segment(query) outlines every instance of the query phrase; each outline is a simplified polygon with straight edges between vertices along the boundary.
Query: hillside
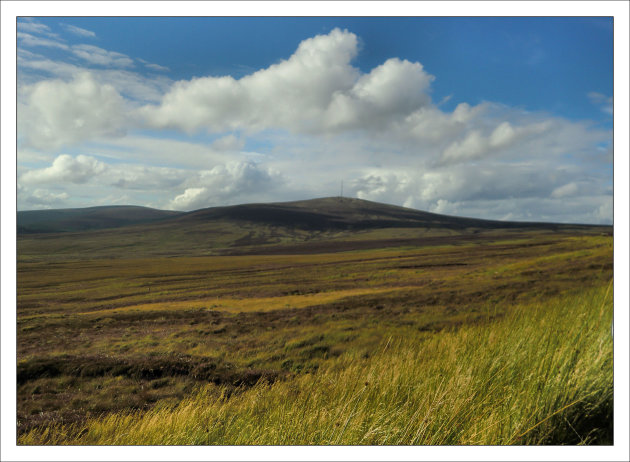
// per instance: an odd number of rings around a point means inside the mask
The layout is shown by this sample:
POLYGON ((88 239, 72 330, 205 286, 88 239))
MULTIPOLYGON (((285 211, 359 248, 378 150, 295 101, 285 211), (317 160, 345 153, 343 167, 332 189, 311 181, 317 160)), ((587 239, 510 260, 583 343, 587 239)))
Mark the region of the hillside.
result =
POLYGON ((137 206, 108 206, 84 208, 28 211, 17 212, 18 233, 42 233, 69 232, 115 228, 137 224, 160 221, 166 225, 173 223, 189 225, 215 221, 235 221, 316 231, 335 230, 363 230, 377 228, 393 228, 422 227, 459 230, 470 228, 489 229, 530 228, 549 229, 560 229, 575 226, 551 223, 501 221, 443 215, 408 208, 351 198, 331 197, 292 202, 248 204, 200 209, 190 212, 167 211, 137 206))
POLYGON ((17 234, 40 233, 72 232, 99 229, 115 228, 135 224, 151 222, 179 215, 182 212, 167 211, 137 206, 103 206, 99 207, 24 211, 17 212, 17 234))
POLYGON ((612 300, 613 250, 612 227, 494 222, 438 215, 359 200, 322 199, 282 204, 255 204, 199 210, 145 223, 76 232, 20 234, 17 240, 17 444, 452 444, 609 444, 612 440, 612 300))
POLYGON ((466 218, 453 217, 359 199, 333 197, 293 202, 262 204, 247 204, 235 206, 203 209, 181 215, 175 219, 182 222, 199 222, 213 220, 234 220, 315 231, 336 230, 363 230, 377 228, 423 227, 438 228, 463 229, 472 226, 482 228, 498 228, 522 226, 522 224, 466 218))
POLYGON ((612 227, 545 223, 505 222, 448 216, 362 200, 336 197, 284 203, 252 204, 209 208, 188 212, 172 212, 136 207, 109 207, 31 212, 18 212, 18 256, 25 259, 44 253, 82 259, 88 256, 134 257, 154 255, 203 255, 297 253, 330 252, 397 246, 463 243, 482 239, 517 238, 520 233, 553 233, 574 232, 590 234, 611 233, 612 227))

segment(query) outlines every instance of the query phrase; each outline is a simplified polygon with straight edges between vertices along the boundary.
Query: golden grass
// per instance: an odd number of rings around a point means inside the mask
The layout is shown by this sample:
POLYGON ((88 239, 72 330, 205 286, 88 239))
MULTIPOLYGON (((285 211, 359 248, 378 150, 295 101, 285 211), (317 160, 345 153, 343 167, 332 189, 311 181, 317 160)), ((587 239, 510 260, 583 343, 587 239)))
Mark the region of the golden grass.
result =
MULTIPOLYGON (((18 263, 18 372, 22 380, 18 388, 18 433, 38 435, 54 422, 83 422, 93 411, 121 418, 140 409, 179 413, 176 403, 200 403, 191 394, 195 387, 210 380, 227 388, 210 385, 199 392, 216 398, 230 394, 253 369, 280 380, 273 387, 279 398, 319 417, 303 430, 316 433, 308 444, 346 442, 353 444, 439 441, 429 427, 418 427, 414 419, 433 415, 434 410, 448 405, 459 414, 468 412, 470 401, 448 402, 449 395, 441 396, 450 386, 465 389, 480 385, 469 365, 495 359, 471 355, 462 363, 450 349, 470 334, 476 349, 485 352, 487 345, 474 342, 486 335, 491 346, 502 334, 490 326, 518 306, 548 307, 557 297, 604 284, 612 277, 612 237, 533 234, 526 238, 423 247, 376 249, 339 253, 299 255, 103 259, 18 263), (408 393, 397 402, 379 396, 380 424, 362 422, 358 431, 356 420, 369 393, 356 388, 357 395, 326 388, 329 381, 354 390, 357 383, 404 379, 407 368, 421 375, 417 385, 405 381, 408 393), (320 396, 321 410, 298 400, 303 393, 320 396), (308 380, 332 394, 323 396, 308 388, 308 380), (334 408, 335 392, 354 404, 344 409, 340 400, 334 408), (397 376, 385 376, 379 361, 392 367, 397 376), (330 375, 346 369, 356 375, 340 377, 330 375), (416 408, 411 414, 399 406, 403 401, 416 408), (433 381, 436 373, 447 381, 441 385, 433 381), (333 431, 337 426, 346 429, 341 436, 333 431), (398 430, 393 426, 396 421, 407 430, 398 430), (433 351, 424 347, 438 341, 433 351), (129 365, 122 373, 118 365, 129 365)), ((497 398, 486 402, 503 416, 494 420, 468 419, 473 432, 447 441, 486 442, 485 425, 500 428, 525 417, 511 410, 505 391, 485 385, 490 395, 497 398)), ((202 402, 238 425, 229 431, 189 437, 210 444, 236 440, 236 430, 251 438, 252 433, 239 428, 239 397, 251 393, 243 390, 224 402, 226 409, 202 402)), ((525 439, 557 424, 556 418, 583 406, 580 393, 549 410, 540 420, 527 420, 520 429, 525 439)), ((603 440, 591 437, 572 420, 571 424, 586 442, 603 440)), ((524 362, 519 347, 528 340, 522 335, 511 355, 524 362)), ((553 342, 544 336, 540 348, 548 352, 553 342)), ((272 437, 260 441, 293 441, 290 436, 272 437)), ((274 398, 263 386, 258 392, 273 402, 274 398)), ((67 441, 60 434, 40 441, 67 441)), ((284 404, 278 408, 289 415, 296 410, 284 404)), ((146 413, 142 415, 160 420, 168 415, 146 413)), ((499 376, 511 369, 496 369, 486 366, 499 376)), ((281 418, 278 425, 301 425, 281 418)), ((484 415, 488 409, 475 408, 475 416, 484 415)), ((536 374, 548 366, 542 358, 536 374)), ((452 415, 439 424, 449 426, 452 415)), ((557 326, 548 324, 558 336, 557 326)), ((174 441, 184 437, 180 430, 174 441)))
MULTIPOLYGON (((221 311, 232 313, 249 312, 263 312, 288 308, 302 308, 341 301, 346 297, 364 295, 388 294, 414 288, 414 286, 405 286, 394 288, 362 288, 322 292, 309 294, 254 298, 239 298, 217 297, 187 301, 159 303, 149 303, 133 305, 118 308, 81 312, 76 313, 77 315, 92 316, 114 315, 130 311, 170 311, 203 309, 221 311)), ((28 320, 37 316, 23 318, 28 320)))
POLYGON ((612 341, 610 333, 612 314, 612 294, 608 286, 570 296, 557 297, 542 303, 521 304, 500 321, 442 332, 432 336, 392 338, 377 347, 369 359, 350 352, 330 361, 315 374, 306 374, 270 385, 262 382, 253 388, 228 396, 217 386, 206 386, 176 405, 159 406, 147 412, 118 413, 77 425, 62 426, 54 425, 19 436, 19 444, 180 444, 248 445, 253 444, 321 444, 470 445, 610 443, 612 436, 612 341))

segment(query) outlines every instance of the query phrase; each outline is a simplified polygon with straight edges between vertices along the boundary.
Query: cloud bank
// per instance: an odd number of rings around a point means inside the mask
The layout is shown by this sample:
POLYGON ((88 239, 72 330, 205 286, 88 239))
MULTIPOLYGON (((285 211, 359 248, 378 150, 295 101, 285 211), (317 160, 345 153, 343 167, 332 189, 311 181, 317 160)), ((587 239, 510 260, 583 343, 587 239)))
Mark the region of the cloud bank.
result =
POLYGON ((358 54, 358 38, 352 33, 336 29, 327 35, 320 35, 303 41, 290 58, 237 80, 230 76, 200 78, 175 83, 158 106, 146 106, 140 111, 150 126, 157 129, 170 128, 180 129, 190 133, 201 129, 216 133, 231 130, 242 130, 250 132, 281 128, 296 133, 323 133, 357 129, 384 129, 431 102, 427 92, 434 77, 425 72, 421 64, 395 58, 390 59, 367 74, 363 74, 350 63, 358 54))
MULTIPOLYGON (((439 78, 426 71, 422 64, 394 56, 364 72, 353 64, 360 51, 358 36, 340 28, 302 41, 288 58, 238 79, 231 76, 210 76, 177 81, 140 73, 141 68, 167 73, 168 68, 116 52, 63 39, 34 21, 20 25, 21 41, 17 63, 25 73, 19 89, 18 128, 22 152, 30 152, 20 169, 19 182, 24 189, 18 195, 19 208, 72 201, 74 197, 92 196, 135 199, 141 205, 183 210, 244 202, 276 201, 335 195, 342 179, 347 195, 444 213, 496 219, 603 222, 612 221, 612 132, 588 121, 572 121, 544 113, 535 113, 489 101, 473 104, 461 101, 450 110, 441 108, 452 96, 434 104, 431 97, 433 84, 439 78), (55 60, 39 53, 56 48, 73 59, 55 60), (36 159, 50 158, 49 164, 36 159)), ((593 91, 587 98, 607 113, 613 100, 593 91)), ((65 28, 74 37, 94 36, 65 28)))
POLYGON ((26 102, 18 106, 18 132, 24 136, 25 144, 38 148, 58 148, 65 145, 75 144, 81 141, 99 137, 112 137, 124 135, 125 129, 126 112, 124 99, 112 85, 97 83, 91 74, 86 72, 77 75, 69 82, 58 80, 44 80, 24 90, 26 94, 26 102))

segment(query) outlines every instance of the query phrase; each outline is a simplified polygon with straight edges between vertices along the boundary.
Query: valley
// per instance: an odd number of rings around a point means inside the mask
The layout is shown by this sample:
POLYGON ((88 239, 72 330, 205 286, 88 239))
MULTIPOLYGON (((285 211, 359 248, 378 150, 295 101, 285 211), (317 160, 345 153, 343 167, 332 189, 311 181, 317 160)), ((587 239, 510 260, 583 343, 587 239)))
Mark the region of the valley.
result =
POLYGON ((113 435, 120 426, 156 422, 189 409, 191 422, 208 426, 208 432, 191 431, 183 419, 172 431, 173 444, 507 444, 539 419, 550 418, 520 442, 527 444, 576 443, 574 429, 580 429, 578 442, 605 443, 613 437, 607 415, 612 412, 612 340, 609 335, 612 312, 612 227, 498 222, 442 216, 358 200, 330 198, 285 205, 240 206, 177 214, 151 222, 82 231, 19 234, 17 272, 17 423, 19 444, 158 444, 149 431, 125 433, 132 439, 116 440, 113 435), (483 433, 469 412, 487 405, 501 413, 509 394, 509 374, 521 375, 517 350, 497 357, 490 340, 487 349, 465 343, 486 336, 506 336, 523 350, 556 343, 559 359, 534 375, 514 406, 523 417, 499 426, 497 414, 483 417, 493 430, 483 433), (340 404, 333 415, 301 399, 316 382, 320 399, 333 402, 355 385, 357 370, 371 371, 364 381, 392 397, 389 363, 401 377, 412 370, 425 376, 390 403, 387 412, 398 417, 387 424, 370 421, 379 393, 351 412, 340 404), (401 410, 410 406, 423 416, 434 404, 416 402, 424 394, 446 393, 445 383, 469 393, 431 417, 459 422, 460 431, 442 440, 431 433, 431 418, 413 418, 401 410), (268 433, 248 433, 250 441, 238 440, 238 418, 260 393, 278 407, 266 411, 278 421, 250 420, 270 429, 268 433), (500 392, 478 395, 488 384, 486 377, 473 388, 460 387, 465 378, 452 345, 506 387, 500 392), (545 334, 539 327, 557 316, 583 319, 593 330, 577 343, 596 340, 597 352, 586 346, 578 356, 574 345, 562 342, 576 333, 576 326, 557 327, 545 334), (272 433, 288 423, 273 412, 290 403, 282 415, 314 414, 305 433, 313 438, 272 433), (558 373, 573 374, 566 387, 540 392, 540 381, 558 373), (232 417, 235 429, 211 416, 195 414, 207 408, 232 417), (345 388, 323 386, 321 381, 339 373, 345 377, 345 388), (577 397, 588 411, 555 413, 577 397), (570 300, 597 300, 566 311, 570 300), (607 372, 594 382, 592 375, 598 366, 607 372), (415 356, 426 348, 443 356, 415 356), (567 360, 587 366, 568 371, 567 360), (509 336, 523 328, 522 336, 509 336))

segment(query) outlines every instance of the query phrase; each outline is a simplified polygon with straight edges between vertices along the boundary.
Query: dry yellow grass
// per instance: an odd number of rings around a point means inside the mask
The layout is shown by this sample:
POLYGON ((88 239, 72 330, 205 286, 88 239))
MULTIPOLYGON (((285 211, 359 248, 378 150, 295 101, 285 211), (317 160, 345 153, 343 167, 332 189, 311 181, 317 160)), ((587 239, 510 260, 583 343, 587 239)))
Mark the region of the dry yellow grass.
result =
MULTIPOLYGON (((413 285, 394 288, 362 288, 322 292, 311 294, 293 295, 273 297, 249 298, 239 298, 217 297, 187 301, 160 303, 147 303, 109 309, 75 313, 79 315, 88 316, 101 316, 112 315, 132 311, 169 311, 201 309, 223 311, 231 313, 248 312, 263 312, 288 308, 301 308, 341 301, 346 297, 364 295, 390 294, 399 291, 416 288, 413 285)), ((24 319, 36 318, 35 315, 24 319)))
POLYGON ((316 374, 307 374, 270 385, 263 383, 228 397, 220 387, 208 386, 176 405, 157 407, 147 412, 119 413, 78 425, 56 426, 35 430, 19 437, 20 444, 162 444, 277 445, 292 444, 358 445, 365 444, 425 445, 566 444, 609 443, 612 436, 612 340, 610 334, 612 295, 608 287, 567 297, 558 297, 547 302, 521 305, 503 320, 484 326, 470 326, 424 338, 393 338, 378 347, 370 358, 362 358, 349 353, 334 360, 316 374))

